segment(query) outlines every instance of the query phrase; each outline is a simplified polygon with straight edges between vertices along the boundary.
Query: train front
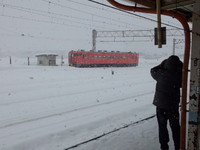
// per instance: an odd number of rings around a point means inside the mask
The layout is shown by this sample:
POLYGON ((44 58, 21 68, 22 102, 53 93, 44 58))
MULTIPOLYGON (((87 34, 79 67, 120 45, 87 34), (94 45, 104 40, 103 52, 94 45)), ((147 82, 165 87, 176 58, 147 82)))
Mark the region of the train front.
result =
POLYGON ((68 60, 69 66, 73 66, 78 67, 80 66, 83 58, 82 56, 82 52, 80 51, 75 51, 73 50, 69 52, 68 55, 68 60))

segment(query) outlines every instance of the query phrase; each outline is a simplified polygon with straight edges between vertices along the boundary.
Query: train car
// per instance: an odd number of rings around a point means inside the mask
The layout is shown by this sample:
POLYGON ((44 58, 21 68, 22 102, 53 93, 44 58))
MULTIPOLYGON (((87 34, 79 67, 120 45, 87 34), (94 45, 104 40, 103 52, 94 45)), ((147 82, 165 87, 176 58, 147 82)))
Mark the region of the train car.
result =
POLYGON ((69 66, 82 67, 99 67, 103 66, 107 67, 111 66, 120 67, 137 66, 139 61, 139 55, 138 53, 126 52, 113 51, 109 52, 105 51, 92 51, 94 50, 88 51, 81 50, 77 51, 73 50, 68 53, 68 58, 69 66))

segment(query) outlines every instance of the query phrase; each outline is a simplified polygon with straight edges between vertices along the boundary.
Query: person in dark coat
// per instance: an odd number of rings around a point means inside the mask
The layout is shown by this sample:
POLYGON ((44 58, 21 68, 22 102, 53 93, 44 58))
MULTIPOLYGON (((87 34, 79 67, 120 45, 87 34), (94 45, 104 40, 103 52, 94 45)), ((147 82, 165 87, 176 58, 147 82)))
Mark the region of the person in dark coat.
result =
POLYGON ((163 61, 160 65, 156 66, 151 69, 151 76, 157 81, 153 103, 156 107, 156 112, 158 124, 159 132, 159 139, 161 150, 169 150, 168 141, 169 143, 169 136, 167 128, 167 123, 169 119, 169 121, 172 132, 173 139, 175 148, 175 150, 179 150, 180 144, 180 134, 179 113, 180 91, 182 79, 182 68, 183 64, 177 56, 173 55, 167 59, 163 61))

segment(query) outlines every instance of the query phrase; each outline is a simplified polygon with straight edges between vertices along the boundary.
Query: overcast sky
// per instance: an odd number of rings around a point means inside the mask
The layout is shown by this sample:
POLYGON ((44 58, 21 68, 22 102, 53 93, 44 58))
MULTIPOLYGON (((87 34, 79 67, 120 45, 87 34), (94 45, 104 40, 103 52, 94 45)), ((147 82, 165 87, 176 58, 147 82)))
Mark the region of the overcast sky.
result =
MULTIPOLYGON (((125 30, 152 30, 157 24, 155 22, 133 15, 122 12, 84 0, 0 0, 0 44, 0 56, 11 56, 9 55, 27 56, 31 57, 38 53, 42 53, 46 52, 51 53, 57 53, 60 55, 67 55, 67 52, 73 49, 75 50, 80 49, 90 50, 92 47, 92 30, 102 31, 125 30)), ((134 38, 135 42, 121 42, 117 43, 111 42, 99 42, 106 39, 97 39, 97 49, 105 50, 128 51, 152 54, 156 53, 159 55, 168 55, 172 53, 173 43, 173 38, 180 39, 184 37, 171 37, 167 39, 167 44, 161 50, 154 45, 154 40, 147 38, 134 38)), ((162 16, 162 21, 170 25, 180 27, 180 24, 175 19, 162 16)), ((148 15, 140 13, 133 13, 138 15, 156 20, 156 15, 148 15)), ((177 46, 177 53, 183 54, 183 48, 181 44, 177 46)), ((98 0, 98 2, 110 5, 106 0, 98 0)), ((167 26, 167 29, 171 29, 172 27, 167 26)))

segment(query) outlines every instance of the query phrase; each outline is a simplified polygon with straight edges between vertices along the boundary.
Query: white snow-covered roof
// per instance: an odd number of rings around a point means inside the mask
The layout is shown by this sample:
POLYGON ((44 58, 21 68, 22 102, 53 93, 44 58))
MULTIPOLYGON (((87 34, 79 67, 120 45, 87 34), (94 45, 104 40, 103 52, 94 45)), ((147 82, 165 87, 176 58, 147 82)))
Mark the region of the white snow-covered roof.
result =
POLYGON ((58 56, 58 54, 53 53, 55 54, 51 53, 43 53, 39 54, 36 54, 36 57, 41 56, 58 56))

